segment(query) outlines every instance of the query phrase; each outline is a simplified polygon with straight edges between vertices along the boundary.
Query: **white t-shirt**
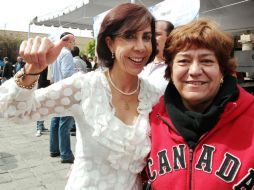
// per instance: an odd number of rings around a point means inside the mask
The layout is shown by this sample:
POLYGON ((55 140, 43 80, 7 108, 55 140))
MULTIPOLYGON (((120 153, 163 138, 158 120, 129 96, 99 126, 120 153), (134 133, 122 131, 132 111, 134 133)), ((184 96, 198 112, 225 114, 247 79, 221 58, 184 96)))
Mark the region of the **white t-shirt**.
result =
POLYGON ((166 88, 169 81, 164 78, 166 67, 167 69, 167 65, 163 62, 157 63, 152 62, 150 63, 144 67, 144 69, 140 74, 139 76, 144 79, 146 80, 155 87, 159 89, 162 96, 164 93, 166 88))

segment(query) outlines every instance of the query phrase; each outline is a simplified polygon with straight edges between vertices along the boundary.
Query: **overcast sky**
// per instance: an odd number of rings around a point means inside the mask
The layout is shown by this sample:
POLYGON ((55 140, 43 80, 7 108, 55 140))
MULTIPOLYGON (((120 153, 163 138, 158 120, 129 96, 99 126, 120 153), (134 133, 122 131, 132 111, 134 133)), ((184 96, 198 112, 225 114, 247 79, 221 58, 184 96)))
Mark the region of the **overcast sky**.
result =
MULTIPOLYGON (((44 16, 50 13, 56 13, 59 11, 63 10, 69 6, 74 5, 78 3, 83 0, 3 0, 2 2, 1 0, 0 19, 0 30, 9 30, 24 31, 28 31, 29 26, 29 22, 35 17, 38 16, 44 16)), ((31 32, 40 32, 47 33, 48 28, 35 26, 31 26, 31 32)))

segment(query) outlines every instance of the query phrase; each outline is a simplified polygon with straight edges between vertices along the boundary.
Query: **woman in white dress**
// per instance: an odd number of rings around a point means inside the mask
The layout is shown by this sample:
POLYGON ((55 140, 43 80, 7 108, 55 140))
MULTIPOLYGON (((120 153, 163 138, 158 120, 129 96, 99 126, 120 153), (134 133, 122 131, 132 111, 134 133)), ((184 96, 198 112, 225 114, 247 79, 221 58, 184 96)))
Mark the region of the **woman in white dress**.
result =
POLYGON ((108 68, 104 71, 98 72, 91 72, 84 74, 79 73, 43 89, 36 90, 36 85, 39 74, 45 67, 56 59, 62 47, 71 41, 72 36, 67 36, 54 45, 49 39, 37 37, 21 43, 20 53, 27 63, 24 68, 11 79, 5 82, 0 88, 0 116, 17 122, 43 119, 55 116, 74 116, 77 129, 77 139, 74 164, 65 189, 70 190, 139 190, 143 188, 138 174, 145 166, 145 158, 150 150, 150 141, 149 136, 150 126, 148 120, 148 115, 152 107, 158 100, 159 92, 145 81, 137 77, 145 65, 153 60, 156 50, 154 18, 144 6, 127 3, 113 8, 103 20, 97 41, 97 52, 99 60, 108 68))

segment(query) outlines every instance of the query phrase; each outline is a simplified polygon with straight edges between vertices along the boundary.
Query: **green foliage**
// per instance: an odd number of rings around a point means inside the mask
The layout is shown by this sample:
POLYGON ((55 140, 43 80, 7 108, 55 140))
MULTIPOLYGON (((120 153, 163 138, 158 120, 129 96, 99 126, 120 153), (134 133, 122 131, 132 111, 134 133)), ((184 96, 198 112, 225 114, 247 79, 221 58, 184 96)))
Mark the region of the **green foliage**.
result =
POLYGON ((81 56, 85 55, 86 55, 86 54, 84 50, 80 50, 80 52, 79 56, 83 57, 81 56))
POLYGON ((95 39, 91 39, 88 43, 86 47, 85 48, 85 55, 88 57, 94 57, 95 55, 95 46, 96 42, 95 39))

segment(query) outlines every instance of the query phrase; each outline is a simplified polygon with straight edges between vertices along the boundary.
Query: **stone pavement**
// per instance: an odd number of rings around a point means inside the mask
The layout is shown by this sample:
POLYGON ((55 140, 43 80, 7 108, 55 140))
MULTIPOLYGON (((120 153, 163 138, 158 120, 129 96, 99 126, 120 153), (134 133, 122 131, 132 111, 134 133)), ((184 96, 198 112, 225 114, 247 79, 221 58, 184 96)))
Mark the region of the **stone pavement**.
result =
MULTIPOLYGON (((49 157, 49 132, 45 132, 41 137, 35 137, 36 129, 36 123, 25 124, 21 125, 14 124, 0 118, 0 190, 64 190, 64 187, 67 181, 67 175, 71 165, 69 164, 60 164, 60 157, 54 158, 49 157)), ((74 150, 76 140, 74 136, 71 136, 71 140, 72 150, 74 150)), ((49 129, 49 121, 45 121, 45 127, 49 129)))

